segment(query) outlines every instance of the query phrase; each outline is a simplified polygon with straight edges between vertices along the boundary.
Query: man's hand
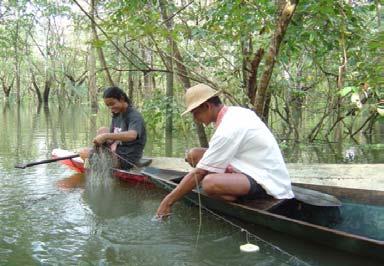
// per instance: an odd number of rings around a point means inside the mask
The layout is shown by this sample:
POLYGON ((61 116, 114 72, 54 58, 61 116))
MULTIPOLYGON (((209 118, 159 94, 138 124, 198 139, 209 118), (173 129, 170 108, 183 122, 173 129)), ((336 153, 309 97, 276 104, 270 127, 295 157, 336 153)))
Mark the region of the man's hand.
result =
POLYGON ((107 135, 108 137, 108 133, 104 133, 104 134, 97 135, 93 140, 93 143, 96 145, 101 145, 107 141, 108 140, 107 135))
POLYGON ((157 218, 161 219, 165 217, 170 215, 171 214, 171 210, 172 204, 170 204, 168 199, 167 197, 163 199, 160 205, 157 210, 156 215, 157 218))
POLYGON ((159 208, 157 209, 156 216, 158 219, 171 215, 171 208, 174 203, 181 198, 186 194, 196 187, 208 172, 205 170, 197 168, 194 168, 183 178, 176 188, 171 191, 163 200, 160 204, 159 208))

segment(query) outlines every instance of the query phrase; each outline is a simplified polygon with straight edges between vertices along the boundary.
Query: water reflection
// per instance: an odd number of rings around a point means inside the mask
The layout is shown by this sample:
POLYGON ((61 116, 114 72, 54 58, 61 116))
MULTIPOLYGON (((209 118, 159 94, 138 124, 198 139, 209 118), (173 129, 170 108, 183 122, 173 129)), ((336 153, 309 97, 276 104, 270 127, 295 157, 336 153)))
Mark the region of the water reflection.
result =
POLYGON ((65 190, 69 190, 79 188, 84 188, 86 178, 84 173, 76 173, 74 174, 58 181, 57 182, 57 186, 61 189, 65 190))
MULTIPOLYGON (((204 211, 200 213, 198 208, 180 202, 171 217, 166 222, 153 222, 151 218, 163 195, 162 191, 139 184, 133 185, 120 182, 110 177, 105 181, 101 182, 98 177, 92 177, 84 183, 84 175, 73 175, 56 182, 69 193, 80 193, 83 203, 92 212, 96 226, 93 231, 89 228, 83 233, 90 234, 89 239, 82 248, 85 252, 78 262, 117 264, 142 265, 236 265, 297 265, 306 265, 304 261, 275 247, 263 241, 259 238, 246 237, 240 229, 231 225, 204 211), (261 250, 257 253, 242 253, 239 249, 240 245, 246 243, 247 239, 260 246, 261 250), (84 185, 82 190, 68 190, 68 188, 78 188, 84 185), (93 185, 89 180, 97 180, 93 185)), ((36 241, 33 244, 34 253, 39 262, 43 262, 43 257, 52 262, 47 250, 49 243, 36 241)), ((61 250, 66 253, 74 253, 76 250, 61 250)), ((73 221, 74 217, 67 221, 73 221)))
POLYGON ((122 186, 118 180, 110 176, 106 176, 111 181, 108 186, 98 185, 86 184, 84 192, 84 201, 90 208, 97 217, 109 219, 117 218, 123 216, 135 217, 143 212, 142 207, 143 202, 141 197, 143 193, 142 188, 138 186, 137 188, 133 190, 128 187, 122 186))
MULTIPOLYGON (((92 119, 85 106, 73 105, 59 109, 52 105, 49 110, 37 109, 32 105, 15 105, 9 104, 3 106, 0 118, 1 129, 0 150, 0 265, 76 265, 80 264, 93 265, 234 265, 299 265, 304 263, 294 261, 285 251, 312 265, 375 265, 365 258, 361 259, 327 249, 252 225, 245 225, 249 231, 282 249, 277 249, 254 238, 250 240, 261 247, 261 252, 254 254, 244 254, 239 251, 239 247, 246 240, 243 232, 205 212, 199 213, 199 209, 180 202, 175 207, 173 216, 166 224, 150 221, 165 193, 160 190, 116 182, 108 186, 88 186, 86 176, 73 173, 64 167, 54 163, 18 170, 13 169, 15 163, 41 160, 49 158, 52 147, 73 150, 89 145, 94 135, 94 129, 109 124, 110 116, 109 111, 101 109, 92 119)), ((355 147, 355 162, 383 162, 384 148, 382 136, 375 136, 376 144, 336 143, 321 143, 316 145, 283 143, 285 155, 289 162, 320 162, 331 163, 343 161, 345 149, 355 147)), ((165 141, 162 133, 150 132, 145 152, 146 156, 165 156, 165 141)), ((197 141, 193 134, 187 136, 174 131, 172 156, 183 157, 185 148, 196 146, 197 141)), ((372 214, 367 213, 366 220, 372 214)), ((354 219, 362 217, 357 214, 354 219)))
MULTIPOLYGON (((49 152, 54 148, 62 148, 70 150, 76 150, 82 147, 89 146, 98 128, 109 124, 111 119, 109 111, 103 108, 96 114, 89 113, 86 107, 81 105, 71 105, 61 109, 43 106, 43 115, 41 115, 42 106, 31 112, 30 106, 4 104, 1 124, 8 125, 2 129, 4 137, 0 141, 0 145, 14 145, 17 160, 26 154, 36 154, 43 148, 49 152), (33 121, 28 124, 24 121, 33 121)), ((371 136, 374 144, 370 144, 363 134, 358 136, 358 143, 352 139, 350 141, 309 143, 286 140, 279 142, 284 154, 285 160, 290 163, 384 163, 384 127, 380 122, 371 136), (350 150, 354 150, 354 157, 350 155, 350 150)), ((146 156, 168 156, 183 157, 185 150, 198 145, 197 135, 191 134, 185 136, 184 131, 174 130, 171 140, 168 133, 166 138, 162 130, 148 130, 148 141, 144 152, 146 156)))

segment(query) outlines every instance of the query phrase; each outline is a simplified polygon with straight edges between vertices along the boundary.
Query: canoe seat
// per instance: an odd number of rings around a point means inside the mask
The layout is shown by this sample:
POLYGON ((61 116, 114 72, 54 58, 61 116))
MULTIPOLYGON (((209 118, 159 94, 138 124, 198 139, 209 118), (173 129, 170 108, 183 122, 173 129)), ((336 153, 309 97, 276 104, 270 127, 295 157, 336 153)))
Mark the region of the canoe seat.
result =
POLYGON ((267 199, 259 199, 247 201, 241 204, 254 209, 255 209, 267 211, 271 209, 276 207, 285 201, 286 200, 282 199, 269 198, 267 199))
POLYGON ((139 160, 140 161, 136 163, 136 166, 140 168, 143 167, 150 165, 152 163, 152 159, 148 158, 142 158, 139 160))

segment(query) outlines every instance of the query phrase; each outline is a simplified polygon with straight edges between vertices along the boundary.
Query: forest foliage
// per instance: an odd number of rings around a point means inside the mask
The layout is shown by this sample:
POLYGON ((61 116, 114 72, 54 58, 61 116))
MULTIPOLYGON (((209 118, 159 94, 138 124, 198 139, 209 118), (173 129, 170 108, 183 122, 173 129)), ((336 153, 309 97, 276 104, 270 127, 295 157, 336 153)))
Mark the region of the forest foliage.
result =
POLYGON ((192 119, 182 120, 180 114, 183 109, 183 94, 188 87, 202 81, 223 92, 223 98, 227 104, 240 105, 254 110, 281 139, 307 140, 355 138, 358 132, 370 136, 376 125, 383 122, 384 96, 384 48, 383 13, 380 0, 320 0, 219 0, 144 0, 76 0, 70 1, 22 0, 18 1, 4 1, 0 8, 0 79, 3 102, 18 104, 22 101, 31 101, 48 106, 53 100, 61 106, 76 102, 88 102, 96 112, 103 88, 116 85, 124 89, 143 113, 151 130, 164 130, 166 137, 171 139, 173 131, 180 131, 186 134, 197 126, 200 143, 205 146, 206 139, 199 125, 194 125, 192 119))

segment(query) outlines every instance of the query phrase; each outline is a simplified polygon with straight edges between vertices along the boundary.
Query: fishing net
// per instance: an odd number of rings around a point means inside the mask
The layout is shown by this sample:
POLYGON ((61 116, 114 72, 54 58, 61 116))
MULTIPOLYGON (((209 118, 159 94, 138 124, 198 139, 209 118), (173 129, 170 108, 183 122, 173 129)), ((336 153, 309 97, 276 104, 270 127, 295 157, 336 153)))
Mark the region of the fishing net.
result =
POLYGON ((87 186, 98 186, 111 187, 115 182, 113 177, 112 179, 112 168, 117 165, 117 160, 111 153, 109 149, 103 147, 99 147, 92 152, 89 161, 90 170, 87 176, 87 186))

